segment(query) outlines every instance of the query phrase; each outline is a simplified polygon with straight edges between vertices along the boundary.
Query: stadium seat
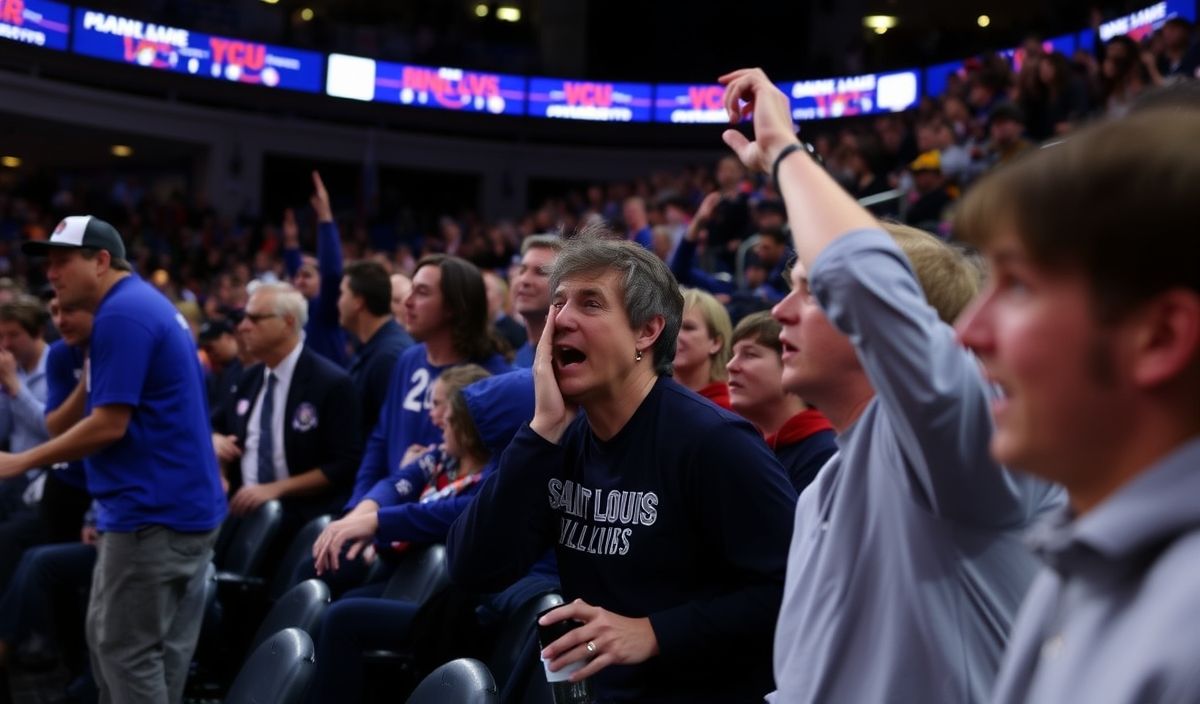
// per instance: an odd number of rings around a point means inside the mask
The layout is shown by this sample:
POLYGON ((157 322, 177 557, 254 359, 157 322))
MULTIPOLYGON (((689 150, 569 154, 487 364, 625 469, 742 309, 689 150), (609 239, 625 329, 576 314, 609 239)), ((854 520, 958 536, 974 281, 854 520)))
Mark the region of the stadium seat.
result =
POLYGON ((331 601, 329 587, 323 582, 316 579, 308 579, 294 586, 276 601, 264 619, 250 643, 249 651, 253 651, 275 633, 288 628, 298 628, 311 635, 319 623, 322 616, 331 601))
POLYGON ((279 501, 269 501, 261 506, 253 513, 240 519, 224 557, 218 577, 219 582, 257 579, 261 581, 260 574, 263 559, 282 522, 283 509, 279 501))
POLYGON ((550 690, 543 677, 541 662, 538 656, 539 649, 536 638, 535 622, 539 613, 563 603, 562 597, 556 593, 547 593, 531 599, 515 611, 507 620, 496 640, 486 662, 488 667, 505 693, 505 701, 530 702, 553 702, 550 690))
POLYGON ((449 583, 449 577, 445 546, 438 544, 433 544, 411 551, 405 555, 396 567, 383 592, 382 598, 406 601, 419 605, 424 603, 449 583))
POLYGON ((288 547, 275 572, 268 590, 268 600, 275 601, 291 588, 307 579, 316 576, 313 564, 312 547, 317 538, 333 519, 331 515, 322 515, 308 522, 296 535, 288 547))
POLYGON ((499 694, 494 678, 485 665, 477 660, 466 658, 451 661, 441 666, 424 678, 408 699, 406 704, 495 704, 499 702, 499 694))
POLYGON ((225 704, 299 704, 305 696, 308 684, 313 674, 315 649, 312 640, 308 634, 297 628, 288 628, 273 635, 257 648, 242 668, 224 700, 225 704))

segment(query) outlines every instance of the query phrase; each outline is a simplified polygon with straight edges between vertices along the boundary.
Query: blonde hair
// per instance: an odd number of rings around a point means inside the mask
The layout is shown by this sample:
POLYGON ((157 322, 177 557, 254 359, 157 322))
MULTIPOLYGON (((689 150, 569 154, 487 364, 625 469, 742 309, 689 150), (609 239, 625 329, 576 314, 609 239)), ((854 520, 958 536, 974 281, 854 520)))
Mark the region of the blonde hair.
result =
POLYGON ((720 340, 722 346, 710 356, 711 365, 710 378, 714 381, 727 379, 726 365, 730 358, 732 330, 731 320, 724 306, 710 294, 698 289, 686 289, 683 291, 684 313, 694 307, 699 311, 705 323, 709 337, 720 340))
POLYGON ((929 304, 933 307, 944 322, 952 324, 978 292, 981 284, 983 271, 978 259, 972 258, 965 252, 920 229, 893 222, 884 222, 883 227, 893 238, 907 257, 929 304))

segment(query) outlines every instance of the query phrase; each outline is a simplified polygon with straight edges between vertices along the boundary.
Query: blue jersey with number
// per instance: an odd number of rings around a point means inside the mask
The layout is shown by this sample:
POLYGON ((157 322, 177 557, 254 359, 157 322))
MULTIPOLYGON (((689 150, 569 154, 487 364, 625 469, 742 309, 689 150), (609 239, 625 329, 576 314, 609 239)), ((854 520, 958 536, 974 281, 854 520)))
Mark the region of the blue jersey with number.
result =
MULTIPOLYGON (((401 354, 392 373, 387 394, 380 412, 379 419, 367 443, 363 459, 356 477, 355 488, 346 508, 354 507, 379 480, 399 471, 401 462, 406 451, 413 444, 427 445, 442 442, 442 433, 431 421, 430 414, 433 383, 443 371, 455 365, 436 366, 429 363, 424 343, 411 346, 401 354)), ((501 374, 513 370, 501 355, 494 354, 484 360, 470 360, 494 374, 501 374)))

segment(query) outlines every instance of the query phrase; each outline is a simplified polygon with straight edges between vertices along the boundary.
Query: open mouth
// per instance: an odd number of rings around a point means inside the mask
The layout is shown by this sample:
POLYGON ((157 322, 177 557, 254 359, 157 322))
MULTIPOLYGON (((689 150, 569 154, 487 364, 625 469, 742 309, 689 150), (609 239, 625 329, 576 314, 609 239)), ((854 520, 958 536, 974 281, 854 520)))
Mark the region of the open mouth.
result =
POLYGON ((560 369, 565 369, 575 365, 583 363, 586 359, 586 354, 575 348, 564 345, 559 345, 554 348, 556 361, 560 369))

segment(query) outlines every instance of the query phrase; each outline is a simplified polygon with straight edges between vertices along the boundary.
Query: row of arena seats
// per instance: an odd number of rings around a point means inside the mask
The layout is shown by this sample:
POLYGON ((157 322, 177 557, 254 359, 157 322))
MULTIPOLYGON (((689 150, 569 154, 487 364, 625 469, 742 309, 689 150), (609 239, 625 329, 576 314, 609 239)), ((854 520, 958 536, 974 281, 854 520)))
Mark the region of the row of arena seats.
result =
MULTIPOLYGON (((328 585, 312 576, 311 546, 332 517, 322 516, 309 522, 294 538, 268 580, 263 558, 281 526, 282 508, 273 500, 234 524, 218 542, 215 563, 208 570, 205 618, 188 686, 187 701, 193 704, 223 701, 229 704, 301 704, 316 666, 313 636, 332 598, 328 585)), ((389 683, 408 681, 413 688, 410 702, 499 702, 502 690, 506 701, 522 704, 550 704, 553 700, 538 659, 534 625, 538 613, 562 603, 561 595, 549 592, 528 600, 505 619, 484 661, 461 659, 447 663, 422 679, 410 652, 378 651, 362 653, 375 687, 368 687, 368 701, 383 700, 397 692, 389 683)), ((382 598, 424 604, 450 584, 444 545, 423 546, 406 554, 386 583, 382 598)))

